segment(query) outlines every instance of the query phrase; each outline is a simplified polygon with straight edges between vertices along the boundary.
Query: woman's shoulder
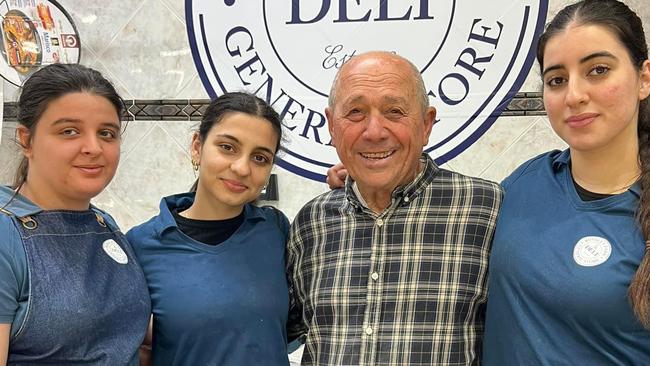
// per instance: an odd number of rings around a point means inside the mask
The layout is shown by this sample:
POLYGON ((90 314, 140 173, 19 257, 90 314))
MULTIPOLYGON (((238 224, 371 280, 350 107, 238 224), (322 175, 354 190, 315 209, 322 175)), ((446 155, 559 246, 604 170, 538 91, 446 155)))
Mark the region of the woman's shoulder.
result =
POLYGON ((1 209, 0 212, 9 215, 13 215, 21 217, 37 214, 43 210, 24 196, 14 191, 11 187, 5 186, 0 186, 0 205, 1 209))
POLYGON ((272 223, 278 227, 285 235, 288 233, 290 225, 289 221, 286 215, 280 210, 275 207, 269 205, 261 206, 255 206, 251 205, 251 208, 256 211, 268 221, 272 223))
POLYGON ((13 219, 8 215, 0 212, 0 231, 2 234, 2 240, 0 240, 0 252, 7 253, 14 253, 18 249, 23 250, 20 238, 20 234, 16 227, 13 219))
POLYGON ((194 196, 193 193, 184 193, 165 197, 161 199, 159 207, 159 212, 148 220, 129 229, 126 234, 127 238, 131 243, 134 246, 143 241, 151 240, 152 239, 158 241, 163 231, 171 227, 175 227, 176 223, 174 218, 172 212, 179 207, 189 207, 193 201, 194 196))
POLYGON ((568 150, 563 151, 557 150, 553 150, 538 155, 521 164, 508 176, 501 183, 503 188, 507 190, 511 186, 520 182, 532 176, 533 173, 542 172, 551 172, 556 163, 567 163, 569 154, 568 150))
POLYGON ((27 283, 26 278, 28 274, 26 255, 19 233, 14 224, 13 220, 6 214, 0 213, 0 230, 3 234, 0 243, 0 278, 3 278, 0 282, 0 323, 5 323, 13 321, 18 303, 18 299, 21 298, 27 283))
POLYGON ((24 257, 24 247, 23 249, 20 233, 12 216, 6 212, 0 212, 0 233, 2 233, 2 238, 0 241, 0 255, 6 255, 11 256, 22 252, 24 257))
POLYGON ((126 236, 128 240, 132 246, 136 246, 137 244, 157 236, 159 226, 159 214, 151 218, 145 222, 135 226, 131 228, 126 232, 126 236))

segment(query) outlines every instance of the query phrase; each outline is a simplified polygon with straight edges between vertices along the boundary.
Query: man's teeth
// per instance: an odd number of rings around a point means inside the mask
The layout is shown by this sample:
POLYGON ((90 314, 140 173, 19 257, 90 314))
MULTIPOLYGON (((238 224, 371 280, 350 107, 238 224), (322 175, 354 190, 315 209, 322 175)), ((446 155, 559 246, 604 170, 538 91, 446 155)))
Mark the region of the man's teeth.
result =
POLYGON ((382 159, 392 155, 393 152, 391 151, 385 151, 385 152, 365 153, 360 154, 365 158, 372 159, 382 159))

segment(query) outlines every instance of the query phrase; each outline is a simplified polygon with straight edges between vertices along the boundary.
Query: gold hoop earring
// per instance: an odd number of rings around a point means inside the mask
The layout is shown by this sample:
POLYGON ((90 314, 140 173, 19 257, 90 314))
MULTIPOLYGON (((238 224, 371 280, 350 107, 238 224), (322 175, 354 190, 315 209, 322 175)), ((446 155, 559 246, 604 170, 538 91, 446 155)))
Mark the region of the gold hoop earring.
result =
POLYGON ((199 169, 200 164, 193 159, 191 161, 192 166, 194 171, 198 171, 199 169))

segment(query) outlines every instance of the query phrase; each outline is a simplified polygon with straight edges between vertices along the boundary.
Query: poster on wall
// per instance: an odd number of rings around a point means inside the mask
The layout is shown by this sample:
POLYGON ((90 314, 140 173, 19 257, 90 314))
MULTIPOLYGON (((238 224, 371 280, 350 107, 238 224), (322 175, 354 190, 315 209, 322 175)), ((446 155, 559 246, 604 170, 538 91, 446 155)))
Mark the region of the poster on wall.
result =
POLYGON ((40 66, 56 63, 78 63, 80 58, 80 43, 78 33, 70 16, 56 1, 38 0, 2 0, 0 4, 0 13, 2 17, 0 24, 0 54, 0 76, 15 85, 20 86, 24 80, 40 66))
POLYGON ((440 164, 450 160, 468 147, 487 131, 523 84, 534 61, 533 43, 543 29, 549 0, 496 0, 488 2, 447 0, 353 1, 311 0, 185 0, 186 21, 189 41, 195 64, 204 86, 211 98, 229 91, 247 90, 267 100, 283 117, 290 140, 278 164, 287 170, 311 179, 323 181, 328 167, 339 161, 331 142, 324 113, 331 84, 340 66, 355 55, 372 50, 383 50, 397 53, 412 61, 422 74, 430 102, 439 111, 426 151, 440 164))

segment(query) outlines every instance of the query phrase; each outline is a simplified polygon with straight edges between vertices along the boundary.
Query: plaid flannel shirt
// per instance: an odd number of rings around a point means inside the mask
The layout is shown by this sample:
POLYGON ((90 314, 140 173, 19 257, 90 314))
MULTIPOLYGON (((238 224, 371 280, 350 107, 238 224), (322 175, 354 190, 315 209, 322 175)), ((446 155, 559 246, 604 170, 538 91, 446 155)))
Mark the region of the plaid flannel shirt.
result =
POLYGON ((379 214, 365 207, 355 194, 349 178, 344 189, 333 190, 317 197, 302 208, 293 222, 288 245, 287 262, 292 302, 289 331, 290 337, 302 332, 308 332, 302 365, 473 365, 479 362, 483 329, 488 258, 502 192, 497 184, 438 168, 428 155, 422 154, 426 166, 414 181, 395 190, 389 207, 379 214))

